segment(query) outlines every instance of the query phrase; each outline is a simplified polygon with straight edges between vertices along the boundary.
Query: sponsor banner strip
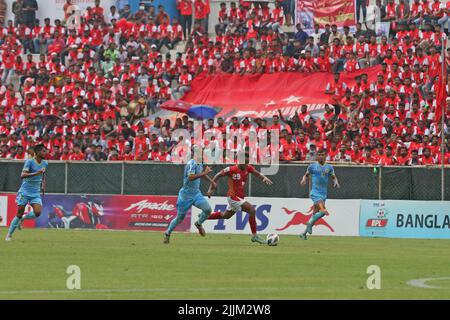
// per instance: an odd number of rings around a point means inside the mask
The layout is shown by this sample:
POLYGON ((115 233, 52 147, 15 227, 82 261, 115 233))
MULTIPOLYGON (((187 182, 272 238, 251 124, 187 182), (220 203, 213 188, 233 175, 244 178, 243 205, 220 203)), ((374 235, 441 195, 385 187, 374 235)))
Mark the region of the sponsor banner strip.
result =
POLYGON ((365 200, 361 200, 360 217, 360 235, 370 237, 420 238, 450 239, 450 202, 446 201, 412 201, 390 200, 381 201, 365 200))
MULTIPOLYGON (((44 195, 43 200, 42 214, 37 220, 25 220, 25 227, 54 228, 75 229, 73 228, 92 229, 133 230, 145 230, 162 231, 166 229, 171 220, 175 218, 177 213, 176 203, 177 196, 128 196, 112 195, 108 196, 84 195, 44 195)), ((5 220, 0 225, 8 225, 15 215, 17 208, 14 194, 0 195, 0 216, 5 220)), ((188 211, 184 221, 174 230, 186 232, 190 231, 190 221, 191 215, 188 211)), ((25 212, 29 212, 32 208, 28 205, 25 212)))
MULTIPOLYGON (((256 211, 257 229, 259 233, 266 234, 273 233, 297 235, 304 231, 305 226, 312 214, 312 203, 310 199, 288 198, 264 198, 250 197, 245 199, 255 206, 256 211)), ((341 236, 359 236, 359 200, 337 200, 331 199, 325 202, 330 215, 318 220, 313 230, 314 235, 341 236)), ((227 220, 208 220, 203 225, 207 233, 234 233, 251 234, 248 222, 248 214, 244 212, 238 211, 233 217, 227 220)), ((211 197, 210 202, 213 211, 225 211, 228 203, 226 197, 211 197)), ((193 215, 195 216, 200 213, 199 209, 193 207, 193 215)), ((191 232, 197 232, 197 230, 192 221, 191 226, 191 232)))
MULTIPOLYGON (((330 214, 319 220, 313 230, 313 235, 356 236, 381 237, 450 239, 450 202, 434 201, 411 201, 389 200, 382 201, 366 200, 339 200, 331 199, 325 202, 330 214)), ((24 227, 55 228, 78 228, 124 230, 146 230, 163 231, 176 216, 176 196, 110 196, 46 195, 43 199, 43 213, 37 220, 27 220, 24 227)), ((311 200, 292 198, 261 198, 251 197, 245 199, 255 206, 258 232, 264 234, 272 233, 296 235, 304 231, 305 226, 311 215, 311 200)), ((232 233, 250 234, 247 213, 238 211, 230 220, 209 220, 204 223, 205 230, 209 233, 232 233)), ((7 226, 16 214, 15 194, 0 194, 0 226, 7 226)), ((209 200, 213 211, 225 211, 228 204, 226 197, 213 197, 209 200)), ((197 232, 189 211, 182 224, 177 227, 176 231, 185 231, 197 232)), ((201 211, 193 206, 192 213, 198 215, 201 211)), ((32 208, 27 206, 26 213, 32 208)))

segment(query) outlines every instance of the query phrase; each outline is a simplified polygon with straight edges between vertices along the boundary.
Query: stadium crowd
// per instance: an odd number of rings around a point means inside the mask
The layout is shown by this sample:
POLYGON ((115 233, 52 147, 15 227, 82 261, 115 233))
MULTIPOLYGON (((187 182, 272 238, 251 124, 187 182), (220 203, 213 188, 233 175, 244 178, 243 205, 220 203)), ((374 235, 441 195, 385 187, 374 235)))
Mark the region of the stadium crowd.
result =
MULTIPOLYGON (((191 81, 200 74, 232 73, 245 74, 284 72, 333 72, 336 80, 323 89, 333 97, 334 104, 326 105, 323 117, 312 117, 306 107, 287 120, 280 112, 271 119, 209 119, 203 124, 206 131, 235 132, 254 132, 259 136, 262 129, 278 129, 280 133, 280 161, 312 161, 318 149, 326 148, 329 161, 387 165, 427 165, 441 163, 441 139, 447 134, 444 163, 450 164, 450 97, 444 113, 446 124, 444 131, 435 116, 437 105, 436 92, 437 80, 440 73, 442 43, 447 39, 450 7, 437 0, 375 1, 382 22, 390 22, 390 34, 379 37, 365 22, 367 1, 357 1, 358 19, 355 30, 345 26, 341 32, 335 25, 326 25, 322 31, 317 24, 309 35, 298 23, 293 33, 285 31, 284 24, 291 24, 293 17, 291 1, 277 0, 274 4, 240 1, 220 4, 219 22, 214 29, 214 37, 208 32, 210 0, 176 0, 180 18, 169 18, 162 5, 155 7, 142 4, 137 12, 131 13, 130 6, 103 8, 100 0, 81 14, 79 23, 72 24, 71 0, 66 0, 64 19, 37 21, 35 14, 38 9, 37 1, 17 0, 13 5, 14 20, 3 22, 0 32, 1 59, 0 108, 0 159, 24 159, 31 155, 33 144, 42 143, 50 150, 50 160, 103 161, 107 160, 172 161, 192 146, 190 141, 172 139, 172 131, 183 128, 193 134, 194 122, 186 116, 172 120, 158 117, 150 124, 144 119, 160 110, 160 105, 170 99, 179 99, 190 90, 191 81), (340 74, 376 65, 382 65, 376 81, 371 84, 364 73, 356 78, 356 85, 348 86, 340 80, 340 74), (33 54, 39 54, 39 61, 33 61, 33 54)), ((239 151, 238 142, 225 139, 222 145, 205 142, 205 154, 211 157, 221 157, 225 149, 239 151)), ((269 148, 259 159, 274 157, 269 148)), ((450 53, 444 62, 446 69, 450 68, 450 53)))

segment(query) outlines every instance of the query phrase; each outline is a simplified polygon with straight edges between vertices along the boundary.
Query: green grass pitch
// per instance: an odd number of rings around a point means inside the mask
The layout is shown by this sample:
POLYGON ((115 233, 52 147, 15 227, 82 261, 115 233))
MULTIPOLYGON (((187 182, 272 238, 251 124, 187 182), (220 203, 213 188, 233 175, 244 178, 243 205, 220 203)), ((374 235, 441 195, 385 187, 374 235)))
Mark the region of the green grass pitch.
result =
POLYGON ((450 299, 450 256, 448 252, 450 241, 444 240, 382 239, 351 237, 329 237, 311 236, 306 242, 294 236, 281 236, 280 245, 273 247, 251 243, 249 235, 224 235, 210 234, 203 238, 196 234, 174 233, 169 245, 162 244, 162 233, 150 232, 124 232, 27 229, 16 232, 12 242, 3 241, 7 229, 0 228, 0 299, 450 299), (381 290, 370 290, 366 288, 367 268, 371 265, 378 265, 381 269, 381 290), (66 286, 68 275, 66 271, 71 264, 81 267, 81 290, 68 290, 66 286), (449 277, 449 280, 431 281, 426 284, 439 288, 422 288, 410 286, 406 283, 413 279, 449 277))

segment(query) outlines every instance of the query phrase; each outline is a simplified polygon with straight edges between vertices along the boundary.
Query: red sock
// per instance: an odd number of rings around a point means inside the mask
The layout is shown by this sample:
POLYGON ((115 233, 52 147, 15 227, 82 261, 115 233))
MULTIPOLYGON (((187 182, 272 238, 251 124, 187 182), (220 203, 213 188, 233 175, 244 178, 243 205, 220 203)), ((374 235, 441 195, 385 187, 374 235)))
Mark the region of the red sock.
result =
POLYGON ((221 219, 222 217, 222 212, 213 212, 213 214, 212 212, 208 218, 208 220, 210 220, 221 219))
POLYGON ((252 234, 256 234, 257 233, 257 229, 256 220, 255 216, 249 216, 249 222, 252 234))

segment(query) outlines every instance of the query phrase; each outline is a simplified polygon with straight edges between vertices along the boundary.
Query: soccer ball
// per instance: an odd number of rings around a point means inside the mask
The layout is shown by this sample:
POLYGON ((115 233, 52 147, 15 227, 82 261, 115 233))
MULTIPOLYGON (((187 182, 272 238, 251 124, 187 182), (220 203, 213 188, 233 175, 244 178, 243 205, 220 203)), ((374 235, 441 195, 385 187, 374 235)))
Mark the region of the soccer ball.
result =
POLYGON ((276 246, 279 242, 279 236, 276 234, 268 234, 266 240, 267 240, 267 244, 270 246, 276 246))

